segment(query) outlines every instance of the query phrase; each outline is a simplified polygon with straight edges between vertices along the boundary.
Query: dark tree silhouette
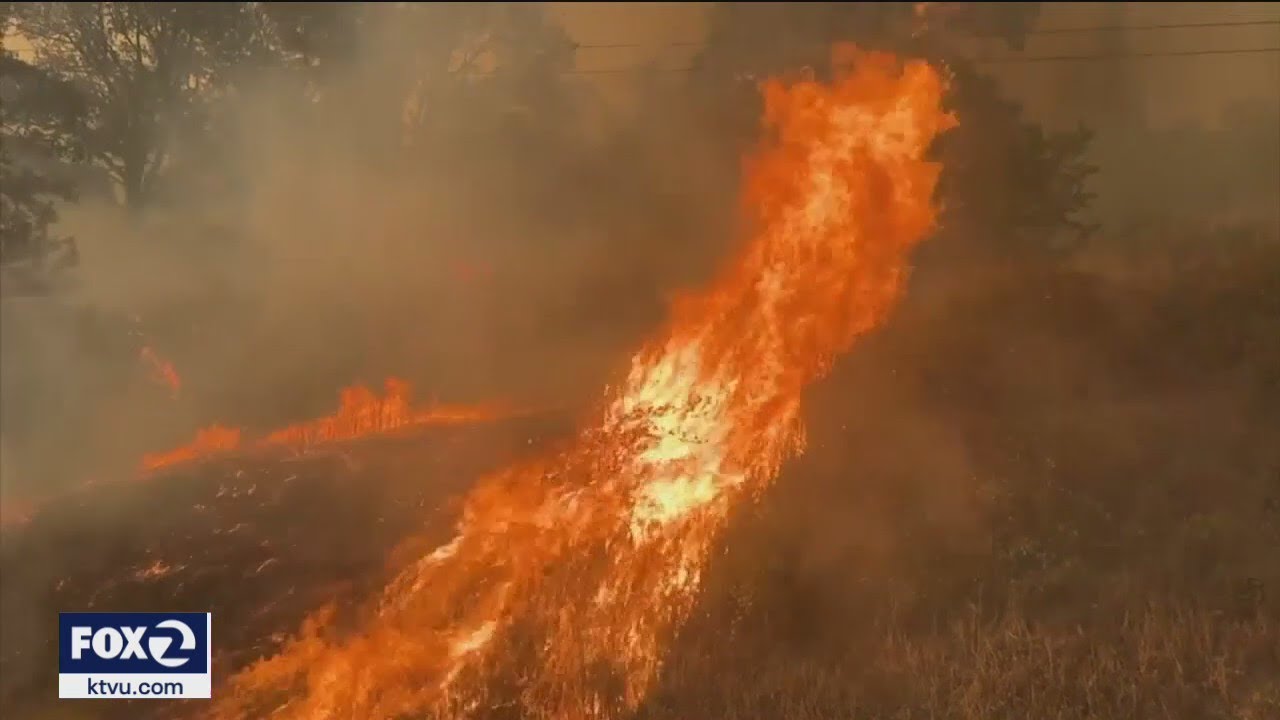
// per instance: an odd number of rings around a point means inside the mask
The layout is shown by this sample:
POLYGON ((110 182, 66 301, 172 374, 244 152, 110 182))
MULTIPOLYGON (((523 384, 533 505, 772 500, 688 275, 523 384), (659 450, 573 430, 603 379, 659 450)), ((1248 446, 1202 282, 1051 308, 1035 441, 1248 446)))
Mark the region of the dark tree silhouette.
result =
POLYGON ((1093 171, 1082 159, 1090 137, 1088 132, 1051 133, 1022 117, 1019 105, 1003 97, 996 83, 966 59, 965 41, 976 37, 998 40, 1010 48, 1020 48, 1039 11, 1038 3, 946 3, 920 11, 914 3, 723 3, 713 11, 707 45, 697 62, 698 96, 705 99, 705 113, 726 138, 725 155, 732 158, 756 131, 759 98, 754 85, 763 77, 805 69, 822 78, 832 72, 830 50, 834 42, 851 41, 864 48, 882 49, 929 58, 949 67, 953 74, 950 104, 961 119, 960 126, 942 138, 939 149, 946 164, 942 193, 946 225, 965 241, 947 244, 949 251, 1014 252, 1051 247, 1048 241, 1054 234, 1082 234, 1090 229, 1076 219, 1089 200, 1083 184, 1093 171))
POLYGON ((50 237, 50 227, 57 218, 55 201, 74 199, 75 188, 58 166, 59 161, 73 156, 68 141, 84 111, 81 99, 72 87, 51 78, 9 52, 0 52, 0 263, 20 274, 7 278, 17 285, 6 284, 6 292, 41 292, 47 279, 46 272, 76 261, 75 246, 69 240, 50 237))
POLYGON ((132 209, 142 208, 172 155, 177 137, 198 137, 207 123, 206 106, 228 87, 233 70, 268 54, 260 23, 250 3, 144 3, 97 2, 91 3, 15 3, 12 10, 17 31, 36 48, 36 65, 53 76, 72 82, 86 99, 86 113, 77 139, 85 159, 104 167, 123 190, 124 203, 132 209))

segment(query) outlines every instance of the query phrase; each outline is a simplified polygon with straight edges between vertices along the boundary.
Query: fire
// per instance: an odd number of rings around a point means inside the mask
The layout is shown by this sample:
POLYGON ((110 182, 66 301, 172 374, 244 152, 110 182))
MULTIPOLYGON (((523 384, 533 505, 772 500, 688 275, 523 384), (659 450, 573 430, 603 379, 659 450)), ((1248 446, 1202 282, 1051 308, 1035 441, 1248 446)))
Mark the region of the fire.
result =
POLYGON ((411 427, 491 421, 509 415, 511 410, 499 404, 473 406, 453 405, 433 405, 416 409, 411 402, 411 386, 405 381, 393 378, 385 382, 385 393, 381 396, 363 386, 348 387, 341 392, 338 411, 331 415, 279 429, 242 444, 241 431, 216 425, 200 430, 192 443, 170 451, 143 456, 142 467, 144 471, 153 471, 164 467, 241 449, 287 448, 299 452, 321 444, 386 433, 411 427))
POLYGON ((198 431, 194 440, 189 444, 164 452, 144 455, 142 461, 143 469, 149 471, 172 465, 178 464, 221 453, 233 451, 239 448, 241 439, 241 430, 214 425, 198 431))
POLYGON ((384 397, 380 397, 365 387, 359 386, 344 389, 341 394, 339 408, 333 415, 280 429, 268 434, 257 443, 260 447, 283 446, 299 449, 322 443, 354 439, 359 437, 389 432, 412 426, 478 422, 495 419, 506 412, 500 405, 476 406, 463 406, 435 405, 422 409, 412 408, 410 384, 393 378, 386 381, 384 397))
POLYGON ((161 356, 149 346, 143 346, 140 351, 140 359, 148 365, 152 379, 159 384, 166 386, 169 390, 172 397, 176 398, 181 388, 181 379, 172 363, 161 356))
POLYGON ((693 609, 707 558, 734 505, 757 496, 802 446, 801 393, 862 335, 882 322, 901 293, 910 249, 934 227, 931 199, 940 168, 924 158, 930 143, 954 121, 940 108, 943 81, 927 63, 855 51, 853 69, 832 84, 768 82, 764 87, 766 141, 748 165, 744 200, 754 231, 749 244, 707 291, 679 299, 667 330, 635 354, 629 375, 573 443, 483 479, 467 498, 454 539, 403 570, 347 638, 330 628, 331 610, 314 615, 287 647, 235 676, 214 709, 215 717, 376 718, 432 715, 459 717, 515 700, 528 718, 615 718, 637 708, 658 675, 666 642, 693 609))

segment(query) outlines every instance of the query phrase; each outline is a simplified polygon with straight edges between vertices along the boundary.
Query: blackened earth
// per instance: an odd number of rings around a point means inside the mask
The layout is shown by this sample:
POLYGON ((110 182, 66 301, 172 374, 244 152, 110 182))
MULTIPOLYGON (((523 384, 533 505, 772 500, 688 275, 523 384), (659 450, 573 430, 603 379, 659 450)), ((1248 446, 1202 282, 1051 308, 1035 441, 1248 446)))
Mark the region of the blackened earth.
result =
POLYGON ((4 529, 0 542, 0 716, 8 718, 163 718, 192 716, 208 706, 205 701, 57 700, 57 613, 67 611, 136 612, 182 611, 213 612, 213 689, 248 663, 273 653, 311 611, 329 603, 348 613, 374 594, 407 557, 448 536, 458 497, 482 473, 527 453, 568 429, 563 418, 536 417, 479 425, 439 428, 408 437, 370 439, 299 457, 236 457, 179 467, 146 479, 96 484, 46 506, 24 523, 4 529))

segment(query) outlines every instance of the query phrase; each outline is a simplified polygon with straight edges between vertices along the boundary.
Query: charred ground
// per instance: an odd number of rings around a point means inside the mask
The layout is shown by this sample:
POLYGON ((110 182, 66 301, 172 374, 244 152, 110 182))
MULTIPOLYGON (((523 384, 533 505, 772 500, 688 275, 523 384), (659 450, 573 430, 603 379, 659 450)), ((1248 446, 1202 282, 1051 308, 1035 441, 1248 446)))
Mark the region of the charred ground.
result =
MULTIPOLYGON (((473 426, 445 428, 407 438, 361 440, 303 457, 268 456, 227 458, 177 467, 144 479, 93 485, 49 505, 23 524, 6 528, 0 565, 5 578, 0 631, 4 636, 2 705, 22 717, 59 717, 66 709, 56 709, 56 636, 47 632, 48 618, 58 611, 212 611, 217 619, 214 673, 224 679, 247 663, 271 653, 314 609, 331 604, 341 618, 381 587, 401 556, 401 544, 428 525, 446 537, 452 517, 446 501, 484 470, 509 459, 532 442, 544 442, 564 430, 564 419, 544 417, 473 426)), ((190 704, 102 703, 82 709, 89 718, 169 717, 184 714, 190 704)))

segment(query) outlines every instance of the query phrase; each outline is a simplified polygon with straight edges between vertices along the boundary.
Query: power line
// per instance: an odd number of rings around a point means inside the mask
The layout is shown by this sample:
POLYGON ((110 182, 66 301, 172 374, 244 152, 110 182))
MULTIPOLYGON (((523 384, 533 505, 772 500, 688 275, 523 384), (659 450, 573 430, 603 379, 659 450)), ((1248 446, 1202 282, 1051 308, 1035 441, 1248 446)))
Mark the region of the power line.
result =
POLYGON ((1137 59, 1163 57, 1178 57, 1212 55, 1259 54, 1272 53, 1280 53, 1280 47, 1268 48, 1218 49, 1175 51, 1163 51, 1128 53, 1110 53, 1082 55, 1033 56, 1001 58, 975 58, 974 62, 989 64, 1010 64, 1061 61, 1081 61, 1123 59, 1137 59))
MULTIPOLYGON (((1072 55, 1045 55, 971 58, 974 63, 1003 65, 1026 63, 1145 59, 1167 57, 1215 56, 1280 53, 1280 47, 1262 47, 1264 48, 1210 49, 1175 51, 1128 52, 1072 55)), ((687 73, 696 69, 696 65, 675 67, 632 66, 623 68, 577 69, 563 71, 561 75, 609 75, 663 73, 687 73)), ((1122 29, 1153 29, 1250 25, 1280 25, 1280 21, 1253 21, 1249 22, 1227 23, 1177 24, 1154 26, 1129 26, 1122 29)), ((647 47, 641 44, 579 45, 578 48, 647 47)), ((6 50, 20 57, 24 53, 35 54, 31 48, 16 48, 6 50)), ((1104 30, 1108 28, 1083 28, 1073 29, 1061 28, 1053 32, 1104 30)), ((697 43, 680 43, 659 44, 652 47, 693 45, 697 43)), ((476 74, 480 76, 489 76, 501 73, 488 72, 476 74)))
MULTIPOLYGON (((1141 59, 1167 57, 1211 56, 1280 53, 1280 47, 1188 50, 1184 51, 1163 51, 1128 53, 1108 53, 1083 55, 1015 56, 996 58, 973 58, 972 61, 981 64, 1015 64, 1066 61, 1080 61, 1141 59)), ((563 71, 567 75, 601 75, 624 74, 665 73, 680 73, 694 71, 696 66, 676 67, 639 67, 596 69, 579 69, 563 71)))
POLYGON ((1280 26, 1280 19, 1274 20, 1234 21, 1191 23, 1177 23, 1127 26, 1123 25, 1089 27, 1077 28, 1053 28, 1029 31, 1029 35, 1045 35, 1090 32, 1104 32, 1137 31, 1195 28, 1215 28, 1269 26, 1280 26))
MULTIPOLYGON (((1174 23, 1139 25, 1121 25, 1063 28, 1032 29, 1026 33, 1031 36, 1068 34, 1098 32, 1147 31, 1179 29, 1279 26, 1280 19, 1272 20, 1232 21, 1193 23, 1174 23)), ((704 41, 673 41, 661 43, 592 43, 576 44, 576 49, 594 50, 601 49, 676 48, 704 45, 704 41)))

